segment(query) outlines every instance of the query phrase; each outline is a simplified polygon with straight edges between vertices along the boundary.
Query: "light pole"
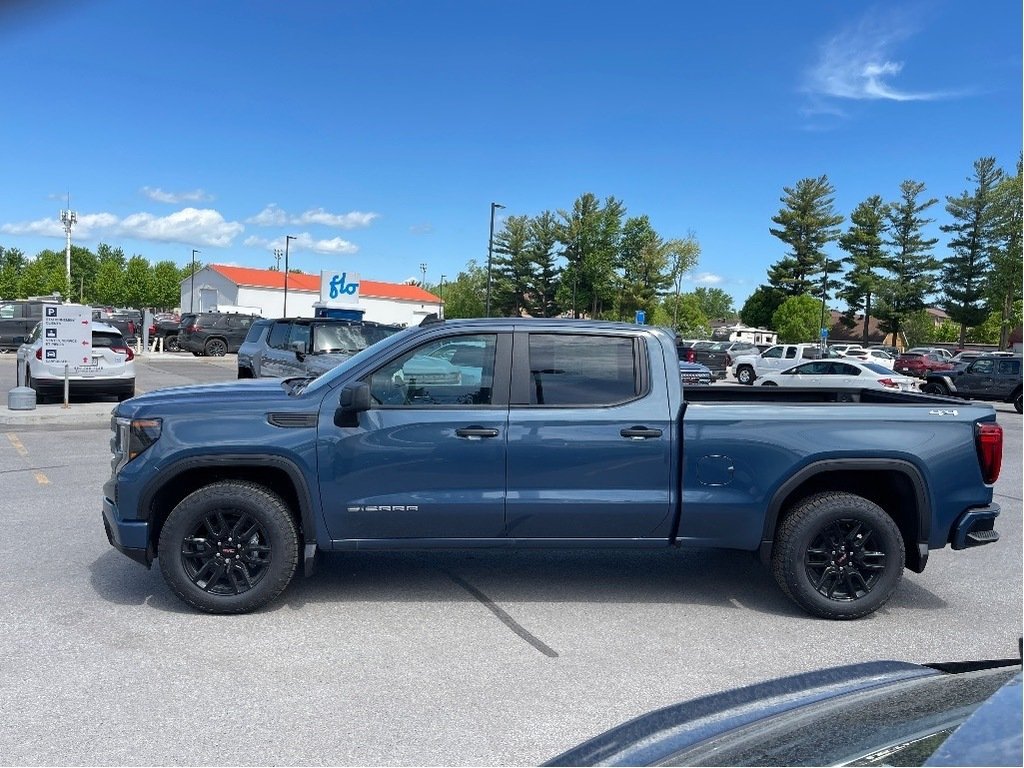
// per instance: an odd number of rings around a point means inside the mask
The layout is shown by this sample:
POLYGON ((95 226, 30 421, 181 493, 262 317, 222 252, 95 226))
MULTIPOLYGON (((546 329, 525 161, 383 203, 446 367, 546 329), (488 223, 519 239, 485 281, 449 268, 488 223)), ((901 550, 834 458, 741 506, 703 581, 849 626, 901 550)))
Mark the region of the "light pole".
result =
POLYGON ((192 249, 191 283, 190 286, 190 312, 194 312, 194 278, 196 269, 195 268, 195 258, 196 254, 202 252, 196 249, 192 249))
POLYGON ((490 229, 488 250, 487 273, 486 298, 485 303, 485 316, 490 317, 491 293, 491 280, 492 263, 494 226, 495 210, 501 208, 502 210, 505 206, 492 202, 490 209, 490 229))
POLYGON ((443 298, 445 275, 441 273, 440 277, 439 290, 439 311, 438 315, 442 320, 444 315, 443 308, 444 298, 443 298))
POLYGON ((273 254, 276 261, 276 267, 277 271, 280 271, 280 261, 284 254, 283 250, 279 248, 273 249, 273 254))
POLYGON ((64 227, 66 235, 66 282, 65 301, 69 301, 71 296, 71 234, 72 228, 77 222, 77 215, 75 211, 68 209, 60 211, 60 219, 64 227))
POLYGON ((425 285, 425 278, 428 264, 424 263, 420 263, 419 266, 421 273, 421 277, 420 286, 422 289, 425 285))
POLYGON ((283 317, 287 317, 288 276, 289 264, 289 248, 290 240, 298 238, 294 236, 286 236, 286 241, 284 257, 285 259, 284 287, 283 317))

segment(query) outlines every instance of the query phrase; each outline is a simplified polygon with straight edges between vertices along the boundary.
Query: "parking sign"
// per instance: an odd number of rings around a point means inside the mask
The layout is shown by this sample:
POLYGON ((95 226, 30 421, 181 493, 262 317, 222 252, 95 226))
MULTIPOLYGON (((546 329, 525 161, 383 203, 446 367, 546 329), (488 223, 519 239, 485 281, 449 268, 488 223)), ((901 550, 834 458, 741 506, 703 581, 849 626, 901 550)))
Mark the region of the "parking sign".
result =
POLYGON ((71 372, 77 372, 80 367, 92 365, 92 335, 91 331, 92 315, 91 307, 79 305, 68 305, 48 304, 44 307, 43 328, 43 348, 45 362, 61 365, 68 365, 71 372))

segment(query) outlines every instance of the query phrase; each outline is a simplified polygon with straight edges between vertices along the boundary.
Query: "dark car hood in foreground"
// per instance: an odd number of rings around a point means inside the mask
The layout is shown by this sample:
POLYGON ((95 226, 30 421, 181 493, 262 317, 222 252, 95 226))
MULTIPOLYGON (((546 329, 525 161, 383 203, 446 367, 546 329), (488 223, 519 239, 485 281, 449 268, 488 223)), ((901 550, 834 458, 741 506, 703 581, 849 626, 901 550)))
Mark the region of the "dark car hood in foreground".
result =
POLYGON ((889 661, 848 666, 779 679, 674 705, 636 718, 572 749, 545 763, 552 766, 643 765, 920 765, 932 755, 940 765, 1022 765, 1020 660, 927 666, 889 661), (1010 705, 999 708, 994 720, 970 720, 956 730, 980 705, 1008 684, 1010 705), (981 740, 970 738, 970 730, 985 734, 981 740))

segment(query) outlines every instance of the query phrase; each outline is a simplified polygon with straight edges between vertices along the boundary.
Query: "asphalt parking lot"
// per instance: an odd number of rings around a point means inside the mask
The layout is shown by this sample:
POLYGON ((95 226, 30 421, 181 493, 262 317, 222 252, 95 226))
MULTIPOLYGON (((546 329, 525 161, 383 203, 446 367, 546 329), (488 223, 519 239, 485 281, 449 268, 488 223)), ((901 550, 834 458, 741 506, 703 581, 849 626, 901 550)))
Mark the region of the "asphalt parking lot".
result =
MULTIPOLYGON (((780 593, 766 569, 746 553, 704 551, 594 552, 351 553, 324 557, 316 577, 297 580, 266 610, 246 616, 214 617, 191 612, 166 589, 157 569, 147 571, 108 546, 100 519, 100 488, 110 471, 107 425, 113 401, 98 406, 74 403, 65 420, 19 426, 0 421, 0 560, 4 565, 0 582, 0 762, 6 764, 535 765, 621 721, 677 701, 778 676, 878 658, 925 662, 1016 657, 1022 629, 1022 420, 1008 404, 995 406, 1006 436, 1003 469, 997 487, 999 543, 967 552, 934 551, 924 574, 907 572, 892 602, 869 618, 841 623, 809 618, 780 593), (74 421, 86 409, 99 416, 74 421)), ((235 378, 234 356, 210 360, 181 355, 144 357, 138 364, 138 390, 235 378)), ((14 383, 13 356, 0 356, 0 381, 14 383)))

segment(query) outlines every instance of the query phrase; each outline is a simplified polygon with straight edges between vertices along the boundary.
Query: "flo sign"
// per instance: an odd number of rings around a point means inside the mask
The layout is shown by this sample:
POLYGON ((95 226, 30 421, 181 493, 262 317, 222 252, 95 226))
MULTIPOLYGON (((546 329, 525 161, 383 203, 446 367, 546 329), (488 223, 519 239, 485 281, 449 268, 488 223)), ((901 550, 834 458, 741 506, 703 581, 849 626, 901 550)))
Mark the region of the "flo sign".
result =
POLYGON ((342 305, 353 306, 359 303, 360 276, 356 273, 327 271, 321 271, 320 301, 325 304, 337 306, 342 305))

